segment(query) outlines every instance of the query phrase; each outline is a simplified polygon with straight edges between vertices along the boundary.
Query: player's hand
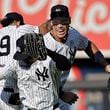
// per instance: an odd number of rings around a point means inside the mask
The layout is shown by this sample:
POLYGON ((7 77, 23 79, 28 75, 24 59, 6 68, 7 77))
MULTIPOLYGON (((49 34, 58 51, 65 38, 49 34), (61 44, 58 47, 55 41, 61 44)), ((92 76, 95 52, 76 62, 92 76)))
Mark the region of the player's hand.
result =
POLYGON ((110 74, 110 64, 105 67, 105 71, 110 74))
POLYGON ((40 33, 44 35, 50 31, 52 30, 51 20, 49 20, 45 22, 40 25, 39 26, 40 33))
POLYGON ((19 93, 12 93, 14 94, 10 94, 12 95, 10 96, 8 102, 10 103, 8 104, 17 105, 21 104, 21 102, 19 98, 19 93))
POLYGON ((76 102, 79 98, 77 95, 77 94, 70 92, 64 92, 64 93, 61 99, 65 102, 71 104, 76 102))

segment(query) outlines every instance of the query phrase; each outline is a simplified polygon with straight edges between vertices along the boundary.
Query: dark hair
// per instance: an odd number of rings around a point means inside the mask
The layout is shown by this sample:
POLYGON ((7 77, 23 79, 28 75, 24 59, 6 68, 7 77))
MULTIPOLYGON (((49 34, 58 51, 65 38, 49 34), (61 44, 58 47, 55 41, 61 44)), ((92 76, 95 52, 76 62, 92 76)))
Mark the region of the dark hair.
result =
POLYGON ((14 20, 19 21, 20 21, 20 25, 24 25, 24 21, 22 15, 16 12, 9 12, 11 13, 7 13, 5 16, 0 22, 3 27, 10 25, 14 20))

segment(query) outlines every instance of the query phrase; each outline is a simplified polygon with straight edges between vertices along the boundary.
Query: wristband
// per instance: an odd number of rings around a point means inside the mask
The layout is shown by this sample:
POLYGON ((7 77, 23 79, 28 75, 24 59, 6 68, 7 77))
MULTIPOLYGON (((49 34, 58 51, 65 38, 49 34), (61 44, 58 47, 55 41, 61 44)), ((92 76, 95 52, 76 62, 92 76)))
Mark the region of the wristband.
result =
POLYGON ((108 62, 104 59, 104 57, 100 51, 97 51, 94 55, 94 60, 95 62, 100 64, 101 66, 106 67, 107 64, 108 66, 108 62))

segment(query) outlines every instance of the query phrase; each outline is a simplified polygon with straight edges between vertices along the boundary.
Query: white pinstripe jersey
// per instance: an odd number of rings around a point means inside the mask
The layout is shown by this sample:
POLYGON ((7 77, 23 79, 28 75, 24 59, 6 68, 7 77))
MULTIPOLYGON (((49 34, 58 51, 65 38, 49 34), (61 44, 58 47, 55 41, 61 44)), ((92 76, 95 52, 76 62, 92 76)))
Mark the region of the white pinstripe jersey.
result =
MULTIPOLYGON (((45 35, 44 38, 45 44, 47 47, 48 48, 51 50, 55 51, 65 56, 70 59, 71 63, 73 64, 76 51, 77 50, 82 50, 86 49, 86 48, 88 44, 88 39, 82 35, 76 30, 74 28, 70 27, 68 33, 68 37, 66 42, 64 42, 66 43, 61 45, 63 46, 59 45, 61 46, 57 45, 60 43, 56 41, 55 40, 50 33, 50 32, 45 35)), ((67 76, 69 72, 70 71, 66 71, 64 72, 63 72, 62 76, 66 75, 67 76)), ((56 88, 58 88, 60 84, 60 82, 54 85, 56 85, 56 88)), ((58 77, 60 76, 56 77, 59 79, 58 77)), ((63 76, 62 78, 64 78, 63 76)), ((54 83, 56 83, 55 81, 54 83)))
MULTIPOLYGON (((24 25, 17 27, 13 25, 12 25, 5 27, 1 29, 0 30, 0 79, 5 78, 6 75, 5 72, 12 64, 12 62, 13 56, 16 51, 16 40, 22 35, 26 33, 32 32, 36 29, 37 32, 38 28, 39 27, 28 25, 24 25)), ((5 86, 13 88, 15 88, 16 91, 16 86, 15 82, 14 75, 10 75, 10 77, 6 79, 8 80, 6 84, 5 82, 5 86)), ((4 85, 4 79, 0 81, 0 87, 3 87, 4 85)))
POLYGON ((58 94, 57 94, 59 90, 58 91, 56 87, 55 89, 56 84, 58 85, 57 82, 59 82, 58 75, 61 75, 61 71, 60 70, 56 68, 55 62, 53 62, 49 56, 48 56, 46 60, 42 61, 37 61, 32 64, 30 68, 26 68, 26 64, 25 63, 20 61, 20 63, 19 63, 21 66, 18 65, 15 69, 16 72, 18 77, 18 86, 20 95, 20 99, 21 99, 23 104, 31 109, 40 110, 53 110, 53 105, 57 103, 58 101, 58 94), (53 83, 54 80, 56 83, 53 83))

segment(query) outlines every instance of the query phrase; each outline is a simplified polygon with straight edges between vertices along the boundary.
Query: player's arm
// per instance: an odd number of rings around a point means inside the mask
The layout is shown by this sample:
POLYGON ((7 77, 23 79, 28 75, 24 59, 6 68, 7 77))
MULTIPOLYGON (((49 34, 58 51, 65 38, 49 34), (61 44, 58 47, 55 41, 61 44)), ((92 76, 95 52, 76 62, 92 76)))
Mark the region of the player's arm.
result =
POLYGON ((2 68, 0 68, 0 80, 4 79, 8 77, 9 74, 10 76, 10 73, 14 72, 15 66, 15 62, 12 58, 12 60, 10 60, 8 64, 4 65, 6 66, 2 68))
POLYGON ((47 21, 38 26, 39 30, 39 34, 40 33, 44 35, 47 33, 52 29, 51 22, 50 20, 47 21))
POLYGON ((27 33, 29 34, 26 34, 22 36, 18 39, 16 43, 17 47, 19 47, 19 50, 18 49, 16 53, 15 53, 13 58, 16 60, 25 60, 25 62, 32 64, 34 61, 39 60, 46 60, 47 56, 47 54, 51 57, 56 64, 57 67, 61 70, 66 70, 70 69, 71 65, 70 61, 64 56, 54 52, 55 51, 52 51, 46 48, 43 38, 42 34, 31 33, 27 33), (26 60, 30 58, 31 59, 30 61, 26 60), (20 49, 22 51, 19 51, 20 49), (25 40, 25 44, 24 42, 25 40))
POLYGON ((48 49, 47 48, 47 53, 53 60, 54 61, 56 62, 57 69, 58 68, 61 70, 66 71, 64 70, 69 70, 71 68, 71 64, 69 60, 64 56, 57 53, 48 49))
POLYGON ((104 67, 106 72, 110 73, 110 65, 104 58, 103 54, 101 52, 93 42, 89 41, 88 44, 87 49, 86 47, 85 51, 88 55, 90 57, 97 63, 104 67))
POLYGON ((79 98, 77 94, 67 91, 63 91, 62 88, 62 86, 59 90, 59 97, 65 102, 69 104, 75 103, 79 98))
MULTIPOLYGON (((47 49, 47 55, 51 57, 53 61, 55 62, 57 68, 62 71, 66 71, 66 70, 69 70, 71 68, 71 64, 70 61, 64 56, 57 53, 48 49, 47 49)), ((27 57, 23 61, 28 64, 28 66, 31 66, 33 62, 34 63, 36 60, 39 60, 38 59, 32 56, 29 56, 27 57)), ((18 60, 18 59, 16 59, 16 57, 14 57, 15 60, 18 60)), ((20 59, 19 60, 20 60, 20 59)))

